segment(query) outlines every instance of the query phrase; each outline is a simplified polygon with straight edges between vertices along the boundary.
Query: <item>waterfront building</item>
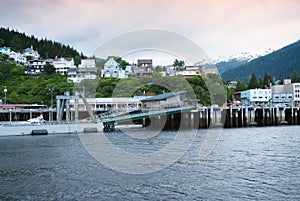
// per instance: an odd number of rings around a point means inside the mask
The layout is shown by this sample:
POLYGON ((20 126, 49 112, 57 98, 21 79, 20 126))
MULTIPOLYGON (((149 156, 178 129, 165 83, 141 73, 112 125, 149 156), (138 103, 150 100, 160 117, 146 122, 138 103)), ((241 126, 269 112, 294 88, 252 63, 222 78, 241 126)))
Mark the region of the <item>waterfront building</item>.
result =
POLYGON ((270 102, 272 97, 272 90, 270 89, 251 89, 241 92, 241 100, 242 104, 250 105, 253 104, 265 104, 270 102))
POLYGON ((291 83, 291 80, 289 79, 285 79, 283 83, 283 85, 275 85, 271 86, 272 92, 272 102, 275 103, 294 104, 299 104, 300 102, 300 83, 291 83))
MULTIPOLYGON (((142 106, 141 99, 139 98, 123 97, 121 98, 86 98, 86 100, 90 108, 95 111, 105 111, 114 110, 122 108, 131 107, 140 107, 142 106)), ((78 103, 78 107, 79 111, 83 110, 83 111, 87 110, 86 106, 83 100, 79 98, 78 103)), ((71 110, 76 110, 74 109, 75 105, 75 101, 76 100, 72 99, 70 101, 70 106, 71 110)))

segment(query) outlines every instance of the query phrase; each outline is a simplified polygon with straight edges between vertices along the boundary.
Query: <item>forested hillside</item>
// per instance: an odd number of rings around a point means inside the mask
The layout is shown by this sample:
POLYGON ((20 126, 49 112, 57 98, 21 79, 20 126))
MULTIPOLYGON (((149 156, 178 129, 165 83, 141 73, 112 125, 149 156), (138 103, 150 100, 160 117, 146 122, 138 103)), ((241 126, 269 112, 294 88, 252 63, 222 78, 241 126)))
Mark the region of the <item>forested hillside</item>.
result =
MULTIPOLYGON (((53 89, 53 98, 57 95, 62 94, 66 91, 73 91, 73 83, 68 82, 67 77, 59 74, 49 74, 43 73, 38 76, 27 76, 24 72, 26 68, 25 66, 18 66, 13 62, 6 62, 0 61, 0 77, 1 91, 3 91, 4 87, 7 89, 7 103, 12 104, 26 103, 29 104, 43 104, 50 105, 50 99, 51 93, 49 89, 53 89)), ((1 93, 0 99, 4 100, 4 93, 1 93)))
POLYGON ((224 72, 222 75, 223 78, 227 80, 240 80, 248 83, 251 74, 255 74, 257 78, 262 78, 266 73, 277 80, 282 79, 290 78, 290 75, 295 71, 299 73, 300 71, 300 41, 294 43, 272 53, 268 55, 260 57, 250 62, 224 72))
POLYGON ((0 28, 0 41, 2 38, 2 44, 0 44, 0 46, 12 47, 14 51, 22 51, 27 48, 33 46, 34 49, 38 51, 41 57, 46 59, 49 58, 55 58, 56 56, 61 57, 71 57, 80 56, 83 58, 84 56, 81 52, 81 54, 73 48, 68 45, 64 45, 60 43, 49 40, 45 38, 46 39, 38 39, 33 36, 34 35, 29 36, 24 33, 21 33, 17 31, 3 28, 0 28))

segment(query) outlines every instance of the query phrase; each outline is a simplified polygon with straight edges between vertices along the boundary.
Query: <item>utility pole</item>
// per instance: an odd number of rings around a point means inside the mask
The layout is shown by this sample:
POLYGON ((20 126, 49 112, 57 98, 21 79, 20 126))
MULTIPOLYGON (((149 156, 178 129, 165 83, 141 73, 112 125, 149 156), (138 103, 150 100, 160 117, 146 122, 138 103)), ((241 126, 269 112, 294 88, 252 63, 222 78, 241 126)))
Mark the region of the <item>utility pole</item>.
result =
POLYGON ((7 90, 6 86, 4 86, 4 90, 3 91, 5 95, 5 99, 4 103, 6 106, 7 102, 7 98, 6 93, 7 95, 7 90))

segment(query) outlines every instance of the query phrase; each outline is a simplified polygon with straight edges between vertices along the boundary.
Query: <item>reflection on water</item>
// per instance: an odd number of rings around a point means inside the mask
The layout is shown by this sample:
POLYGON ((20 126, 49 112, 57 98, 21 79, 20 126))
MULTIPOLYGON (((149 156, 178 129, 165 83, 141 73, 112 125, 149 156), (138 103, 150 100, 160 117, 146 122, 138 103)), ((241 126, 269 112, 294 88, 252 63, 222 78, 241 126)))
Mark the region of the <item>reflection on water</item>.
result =
MULTIPOLYGON (((22 136, 0 137, 0 200, 145 200, 200 200, 207 199, 214 200, 218 199, 225 200, 237 199, 242 200, 260 200, 264 199, 273 200, 299 200, 300 178, 300 142, 299 127, 278 127, 239 129, 224 129, 219 142, 209 157, 204 160, 199 160, 199 151, 206 134, 205 130, 200 129, 193 144, 181 158, 168 168, 154 173, 137 175, 123 173, 112 170, 96 161, 85 149, 77 135, 64 135, 60 134, 44 136, 22 136)), ((163 132, 149 139, 136 139, 118 132, 106 134, 111 141, 120 148, 133 153, 147 153, 159 150, 172 141, 174 136, 174 132, 163 132)), ((140 135, 149 135, 146 131, 140 135)))

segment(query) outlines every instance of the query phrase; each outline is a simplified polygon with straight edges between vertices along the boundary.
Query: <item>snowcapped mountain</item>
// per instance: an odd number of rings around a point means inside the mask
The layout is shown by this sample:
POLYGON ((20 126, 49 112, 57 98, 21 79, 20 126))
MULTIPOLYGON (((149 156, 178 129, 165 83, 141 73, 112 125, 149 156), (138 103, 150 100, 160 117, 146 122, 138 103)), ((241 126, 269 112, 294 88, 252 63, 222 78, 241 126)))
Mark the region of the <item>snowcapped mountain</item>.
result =
POLYGON ((247 52, 243 52, 239 54, 237 54, 231 55, 227 57, 221 56, 219 58, 215 59, 208 60, 204 60, 199 64, 202 64, 202 66, 207 67, 216 66, 218 69, 220 74, 228 70, 230 70, 238 66, 242 65, 260 57, 263 56, 267 55, 273 52, 274 50, 270 48, 262 51, 253 53, 247 52))
POLYGON ((273 52, 274 50, 270 48, 259 52, 251 52, 253 53, 247 52, 242 52, 239 54, 234 54, 227 57, 221 56, 220 57, 216 59, 212 59, 210 64, 216 64, 222 62, 229 62, 234 60, 238 61, 242 61, 249 62, 252 60, 253 60, 262 56, 264 56, 273 52))
POLYGON ((244 82, 248 82, 250 74, 254 73, 257 79, 259 78, 263 78, 267 72, 272 78, 274 77, 277 79, 285 79, 291 77, 292 73, 296 71, 296 72, 300 72, 300 39, 298 41, 284 47, 269 54, 250 61, 244 64, 240 65, 235 68, 230 69, 226 69, 221 75, 225 80, 239 80, 244 82))

